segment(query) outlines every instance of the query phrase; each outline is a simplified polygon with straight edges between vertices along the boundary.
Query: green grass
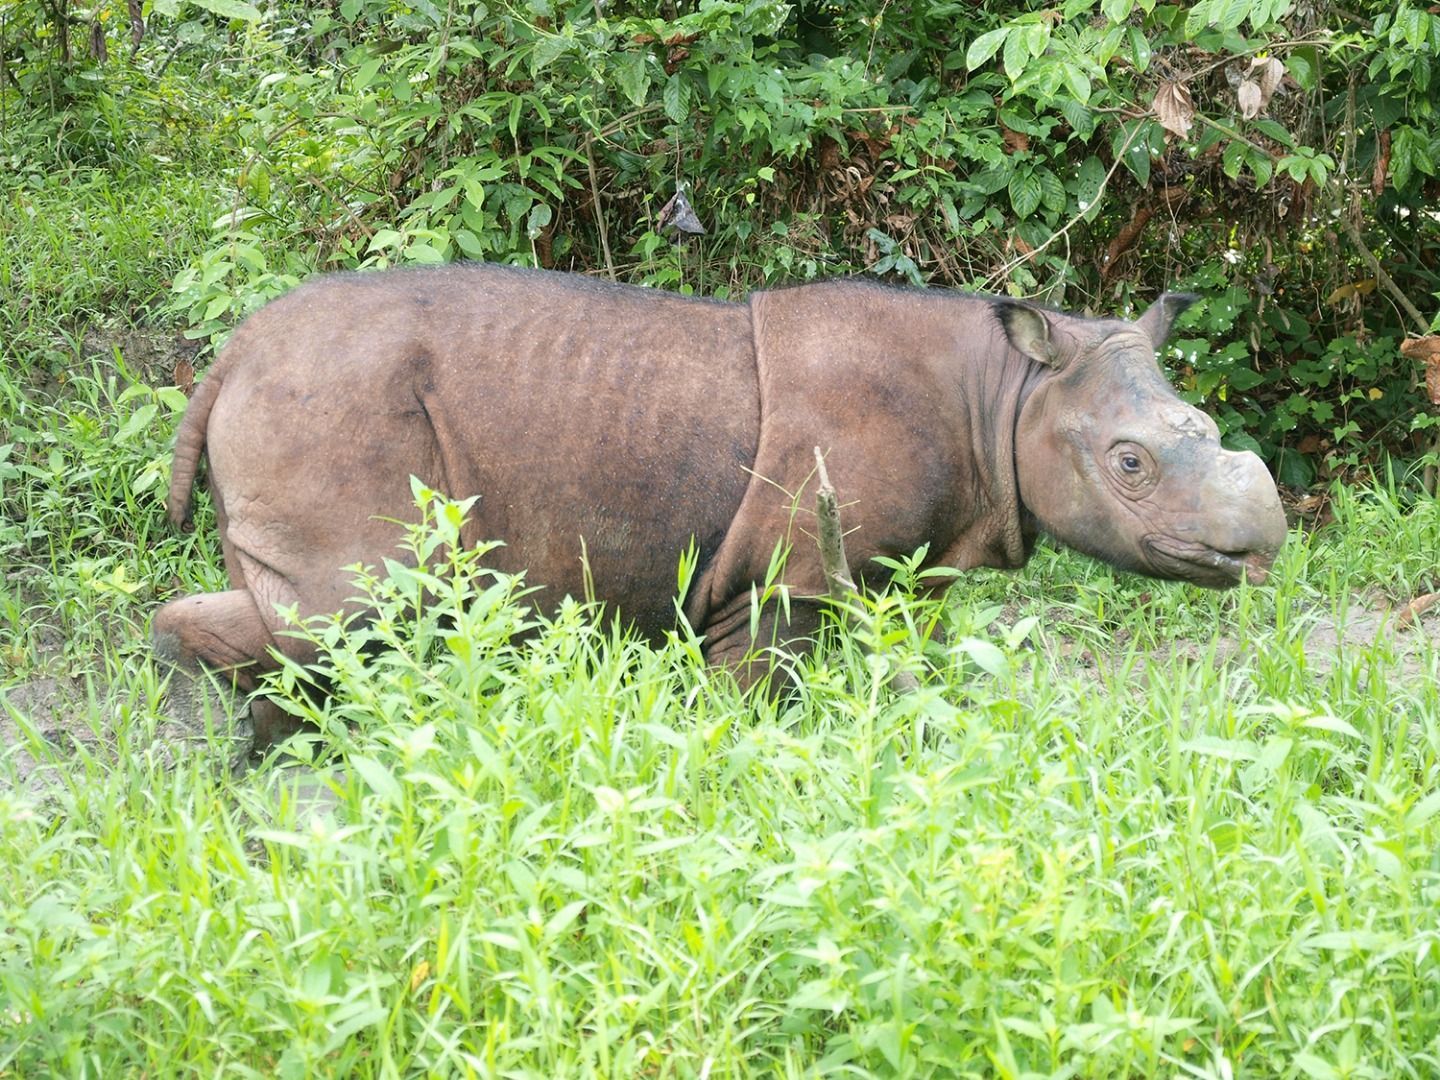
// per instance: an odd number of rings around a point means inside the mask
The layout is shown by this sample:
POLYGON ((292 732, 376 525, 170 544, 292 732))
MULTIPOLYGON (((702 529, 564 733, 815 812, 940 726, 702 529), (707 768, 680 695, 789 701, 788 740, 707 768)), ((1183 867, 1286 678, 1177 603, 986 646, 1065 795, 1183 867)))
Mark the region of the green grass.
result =
MULTIPOLYGON (((276 767, 232 780, 196 757, 167 772, 153 743, 157 678, 134 642, 151 599, 115 595, 123 632, 76 630, 114 660, 95 669, 89 724, 115 738, 69 756, 32 735, 23 749, 57 759, 62 784, 47 795, 0 794, 0 1075, 1015 1076, 1428 1076, 1440 1066, 1440 703, 1434 650, 1422 639, 1406 657, 1385 642, 1316 649, 1316 629, 1361 606, 1352 594, 1385 587, 1400 551, 1421 551, 1440 523, 1431 502, 1402 513, 1384 488, 1345 494, 1329 531, 1291 542, 1272 586, 1221 594, 1115 576, 1081 557, 1045 548, 1021 575, 973 574, 949 599, 944 648, 896 632, 884 656, 866 656, 851 633, 798 671, 802 689, 773 703, 744 701, 725 678, 702 668, 684 634, 659 650, 622 639, 569 608, 524 646, 511 637, 527 620, 506 583, 459 559, 419 615, 403 609, 419 578, 367 583, 389 616, 376 630, 317 629, 342 692, 316 712, 325 734, 299 748, 330 754, 340 803, 334 816, 303 814, 276 767), (928 647, 926 687, 908 696, 887 688, 889 664, 915 665, 928 647)), ((155 582, 176 549, 136 543, 135 579, 155 582)), ((887 604, 869 634, 929 617, 923 605, 887 604)))

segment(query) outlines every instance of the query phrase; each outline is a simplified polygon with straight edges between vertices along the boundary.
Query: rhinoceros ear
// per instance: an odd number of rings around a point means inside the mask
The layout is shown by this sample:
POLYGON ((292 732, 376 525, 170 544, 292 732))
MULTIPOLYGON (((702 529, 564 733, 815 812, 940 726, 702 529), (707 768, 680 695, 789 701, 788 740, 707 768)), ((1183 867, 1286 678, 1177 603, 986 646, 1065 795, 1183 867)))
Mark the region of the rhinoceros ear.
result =
POLYGON ((1049 320, 1043 311, 1025 303, 1008 299, 995 300, 995 311, 1010 343, 1015 349, 1036 362, 1053 366, 1057 364, 1057 349, 1052 339, 1049 320))
POLYGON ((1168 338, 1174 321, 1186 310, 1200 298, 1196 295, 1189 293, 1167 293, 1161 295, 1140 318, 1137 323, 1150 339, 1154 348, 1158 350, 1168 338))

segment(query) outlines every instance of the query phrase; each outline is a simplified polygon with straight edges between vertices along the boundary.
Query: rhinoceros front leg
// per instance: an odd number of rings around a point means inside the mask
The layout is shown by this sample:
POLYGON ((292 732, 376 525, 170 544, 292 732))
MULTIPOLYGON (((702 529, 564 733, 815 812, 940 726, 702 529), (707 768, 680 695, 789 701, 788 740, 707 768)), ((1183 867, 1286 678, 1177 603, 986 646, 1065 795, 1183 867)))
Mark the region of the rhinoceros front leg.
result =
POLYGON ((220 593, 186 596, 164 605, 154 616, 152 627, 154 654, 173 671, 166 711, 171 724, 165 735, 179 741, 196 741, 205 735, 207 722, 232 738, 231 765, 239 764, 255 746, 266 746, 294 732, 299 726, 277 706, 262 700, 251 702, 249 718, 237 715, 239 698, 257 688, 259 676, 277 666, 269 651, 276 646, 302 662, 313 658, 297 654, 309 647, 291 638, 279 643, 249 590, 237 589, 220 593))
POLYGON ((699 631, 704 637, 703 653, 708 663, 728 669, 743 689, 748 690, 770 676, 767 692, 774 696, 784 690, 784 679, 775 670, 786 655, 797 656, 811 651, 821 623, 820 608, 813 601, 791 601, 788 619, 778 603, 773 602, 761 612, 753 637, 751 631, 751 602, 748 594, 737 599, 699 631))

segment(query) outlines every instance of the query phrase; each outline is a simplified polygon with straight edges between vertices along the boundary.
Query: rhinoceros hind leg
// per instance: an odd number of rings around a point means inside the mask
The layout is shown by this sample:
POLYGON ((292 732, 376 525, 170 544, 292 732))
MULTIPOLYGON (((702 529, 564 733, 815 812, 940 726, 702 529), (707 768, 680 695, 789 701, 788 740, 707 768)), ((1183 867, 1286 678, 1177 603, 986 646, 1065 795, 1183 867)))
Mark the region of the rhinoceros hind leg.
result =
POLYGON ((247 717, 239 699, 256 688, 260 674, 275 667, 269 648, 279 646, 292 655, 302 643, 287 639, 280 645, 248 590, 238 589, 220 593, 186 596, 164 605, 156 614, 151 628, 155 657, 172 669, 166 712, 165 738, 179 742, 193 742, 204 738, 208 729, 222 732, 232 739, 232 765, 242 761, 256 745, 265 745, 291 734, 299 725, 270 702, 253 702, 247 717))

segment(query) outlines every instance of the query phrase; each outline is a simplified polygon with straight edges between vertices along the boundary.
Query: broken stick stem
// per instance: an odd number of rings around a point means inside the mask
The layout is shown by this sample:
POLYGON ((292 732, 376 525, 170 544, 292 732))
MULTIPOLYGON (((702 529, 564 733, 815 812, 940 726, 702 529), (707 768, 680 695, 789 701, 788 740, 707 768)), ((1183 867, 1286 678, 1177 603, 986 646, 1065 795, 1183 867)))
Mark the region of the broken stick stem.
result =
MULTIPOLYGON (((814 450, 819 484, 816 493, 816 508, 822 567, 830 599, 843 612, 848 604, 859 598, 859 591, 851 575, 844 547, 844 535, 840 520, 837 495, 829 479, 823 456, 818 446, 814 450)), ((895 671, 892 682, 896 690, 906 693, 917 691, 920 687, 919 681, 910 671, 895 671)))
POLYGON ((820 448, 814 449, 819 481, 816 496, 816 505, 822 566, 830 599, 835 602, 843 603, 857 597, 858 590, 851 576, 845 551, 843 532, 840 522, 837 495, 830 482, 820 448))

